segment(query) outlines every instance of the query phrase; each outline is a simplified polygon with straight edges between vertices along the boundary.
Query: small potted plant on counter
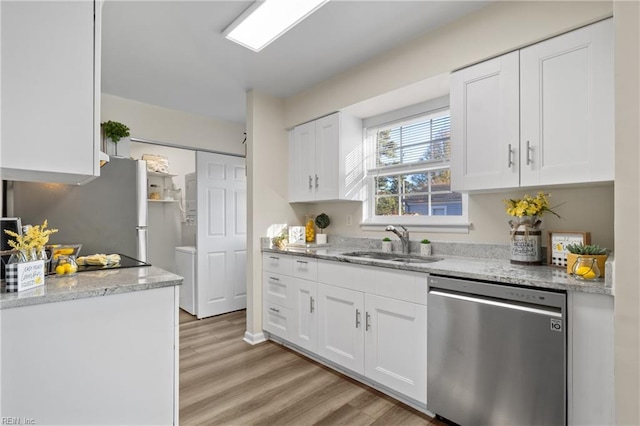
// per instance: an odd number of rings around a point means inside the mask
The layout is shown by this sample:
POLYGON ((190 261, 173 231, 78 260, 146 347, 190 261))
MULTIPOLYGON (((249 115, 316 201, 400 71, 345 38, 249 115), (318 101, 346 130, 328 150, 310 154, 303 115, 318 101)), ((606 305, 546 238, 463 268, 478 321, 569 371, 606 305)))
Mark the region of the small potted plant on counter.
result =
POLYGON ((390 238, 386 237, 382 239, 382 251, 385 252, 389 253, 392 252, 392 243, 390 238))
POLYGON ((593 259, 600 273, 600 276, 604 277, 605 266, 605 262, 608 256, 608 250, 597 245, 568 244, 566 248, 568 250, 567 257, 567 273, 572 274, 574 267, 579 258, 586 258, 593 259))
POLYGON ((330 221, 329 216, 324 213, 322 213, 315 218, 315 225, 320 229, 320 233, 316 234, 316 244, 327 244, 327 234, 324 233, 324 229, 330 225, 330 221))
POLYGON ((288 242, 288 231, 286 227, 281 231, 280 235, 275 236, 271 239, 272 245, 276 248, 283 250, 287 248, 288 242))
POLYGON ((423 256, 429 256, 432 254, 431 241, 427 239, 422 239, 420 245, 420 255, 423 256))

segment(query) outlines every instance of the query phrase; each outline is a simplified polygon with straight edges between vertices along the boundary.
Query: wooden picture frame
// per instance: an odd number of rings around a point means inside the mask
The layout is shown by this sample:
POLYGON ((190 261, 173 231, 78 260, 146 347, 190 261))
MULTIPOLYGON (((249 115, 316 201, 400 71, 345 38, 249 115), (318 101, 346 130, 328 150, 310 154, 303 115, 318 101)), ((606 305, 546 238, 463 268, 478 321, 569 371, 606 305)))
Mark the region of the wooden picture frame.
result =
POLYGON ((566 246, 569 244, 581 244, 586 245, 590 244, 590 232, 570 231, 548 231, 547 250, 547 265, 552 266, 566 268, 567 264, 567 253, 566 246))

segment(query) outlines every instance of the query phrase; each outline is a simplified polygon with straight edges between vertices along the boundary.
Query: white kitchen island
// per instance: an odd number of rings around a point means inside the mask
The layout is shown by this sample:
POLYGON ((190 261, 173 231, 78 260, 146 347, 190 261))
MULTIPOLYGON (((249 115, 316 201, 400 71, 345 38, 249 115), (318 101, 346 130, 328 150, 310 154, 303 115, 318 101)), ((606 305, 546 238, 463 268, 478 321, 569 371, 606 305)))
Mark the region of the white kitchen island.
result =
POLYGON ((47 277, 47 285, 27 293, 0 293, 0 418, 13 420, 13 424, 82 425, 161 424, 177 424, 178 370, 178 290, 183 278, 155 267, 144 267, 79 273, 68 277, 47 277))

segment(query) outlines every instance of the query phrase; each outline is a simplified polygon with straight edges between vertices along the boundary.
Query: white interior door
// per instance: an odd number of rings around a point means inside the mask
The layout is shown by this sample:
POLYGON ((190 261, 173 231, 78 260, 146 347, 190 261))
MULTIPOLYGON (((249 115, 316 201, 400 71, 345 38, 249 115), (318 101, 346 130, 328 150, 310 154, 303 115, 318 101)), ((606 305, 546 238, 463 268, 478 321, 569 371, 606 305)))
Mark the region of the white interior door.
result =
POLYGON ((197 286, 197 317, 202 318, 246 308, 246 188, 245 159, 231 156, 197 151, 196 157, 197 195, 197 286))

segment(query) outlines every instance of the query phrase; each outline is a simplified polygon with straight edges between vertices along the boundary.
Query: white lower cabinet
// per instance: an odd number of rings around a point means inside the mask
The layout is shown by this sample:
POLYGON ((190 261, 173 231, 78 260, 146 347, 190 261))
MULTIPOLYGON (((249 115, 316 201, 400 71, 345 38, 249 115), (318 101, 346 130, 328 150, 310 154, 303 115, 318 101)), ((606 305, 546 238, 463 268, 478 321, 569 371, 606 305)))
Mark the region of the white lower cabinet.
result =
POLYGON ((359 374, 364 374, 364 336, 363 332, 364 304, 364 294, 360 292, 318 283, 318 354, 323 357, 359 374))
POLYGON ((365 294, 365 376, 413 399, 425 403, 427 399, 427 306, 412 303, 374 295, 365 294))
MULTIPOLYGON (((317 275, 315 259, 293 257, 293 259, 280 259, 279 263, 295 265, 290 276, 265 271, 263 277, 264 301, 264 330, 275 336, 360 376, 370 384, 379 384, 382 390, 392 391, 392 395, 405 397, 404 401, 426 410, 427 324, 426 294, 427 290, 427 274, 343 264, 330 261, 317 261, 317 275)), ((272 259, 265 255, 264 261, 270 263, 272 259)))
POLYGON ((299 279, 293 279, 293 289, 294 310, 293 315, 294 321, 292 342, 307 350, 315 352, 317 347, 317 316, 316 312, 317 296, 317 282, 299 279))

